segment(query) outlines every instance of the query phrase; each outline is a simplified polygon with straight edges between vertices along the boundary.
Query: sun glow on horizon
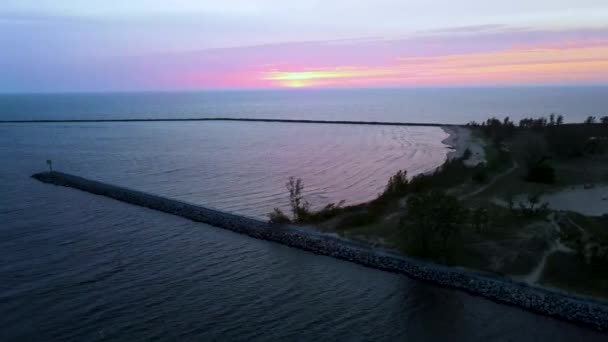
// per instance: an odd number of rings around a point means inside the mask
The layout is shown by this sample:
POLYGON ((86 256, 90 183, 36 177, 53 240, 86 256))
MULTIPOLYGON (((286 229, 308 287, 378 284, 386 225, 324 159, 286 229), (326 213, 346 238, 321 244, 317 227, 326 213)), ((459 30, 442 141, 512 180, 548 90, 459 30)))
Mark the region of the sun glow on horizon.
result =
POLYGON ((270 86, 295 88, 308 87, 403 85, 433 85, 480 84, 537 83, 563 81, 576 82, 608 80, 608 42, 602 45, 587 46, 576 44, 568 44, 561 46, 514 47, 504 50, 463 54, 452 54, 436 56, 395 58, 384 65, 345 66, 283 71, 276 69, 262 73, 261 81, 270 82, 270 86))
POLYGON ((333 71, 288 71, 284 72, 280 71, 272 71, 267 73, 263 78, 265 80, 276 82, 280 85, 286 87, 300 88, 301 87, 309 87, 321 84, 323 79, 334 79, 356 77, 355 73, 347 71, 331 70, 333 71))

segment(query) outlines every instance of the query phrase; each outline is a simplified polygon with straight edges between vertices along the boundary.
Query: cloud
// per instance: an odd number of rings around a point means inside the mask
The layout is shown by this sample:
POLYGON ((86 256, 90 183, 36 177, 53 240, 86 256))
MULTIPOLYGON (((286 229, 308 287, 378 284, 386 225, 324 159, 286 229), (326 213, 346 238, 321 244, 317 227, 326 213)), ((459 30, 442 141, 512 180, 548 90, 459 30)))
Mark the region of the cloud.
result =
POLYGON ((556 47, 552 46, 538 46, 534 48, 514 48, 498 51, 463 54, 449 54, 440 56, 412 57, 399 58, 395 63, 373 67, 367 66, 319 68, 296 70, 273 70, 265 73, 263 79, 279 86, 332 86, 417 85, 455 85, 488 84, 548 83, 557 82, 575 82, 583 83, 608 82, 608 44, 598 46, 593 42, 587 46, 582 42, 575 44, 556 47))
POLYGON ((424 31, 422 32, 437 33, 471 33, 490 32, 503 31, 508 28, 506 25, 500 24, 488 24, 484 25, 477 25, 454 27, 444 28, 433 30, 424 31))
POLYGON ((53 14, 40 11, 0 11, 0 24, 17 24, 21 25, 26 24, 36 24, 71 25, 77 23, 81 23, 102 22, 99 20, 77 16, 53 14))
MULTIPOLYGON (((394 39, 372 38, 284 43, 232 48, 209 49, 184 53, 143 54, 129 57, 101 58, 51 64, 52 72, 45 70, 44 63, 37 63, 36 73, 27 73, 27 66, 7 68, 9 74, 20 70, 28 85, 49 84, 61 89, 79 87, 91 90, 169 90, 213 88, 337 87, 498 85, 519 84, 565 84, 608 83, 608 29, 544 30, 524 30, 495 25, 486 29, 456 30, 460 33, 418 34, 394 39)), ((15 73, 10 79, 19 79, 15 73)))

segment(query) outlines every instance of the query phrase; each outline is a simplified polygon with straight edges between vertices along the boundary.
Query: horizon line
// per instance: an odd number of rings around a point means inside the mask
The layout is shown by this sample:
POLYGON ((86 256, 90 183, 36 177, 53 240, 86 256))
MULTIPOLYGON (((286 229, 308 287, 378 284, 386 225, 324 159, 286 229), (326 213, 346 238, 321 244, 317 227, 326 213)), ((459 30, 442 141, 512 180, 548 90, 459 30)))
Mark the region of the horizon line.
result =
POLYGON ((520 88, 578 88, 601 87, 608 87, 608 82, 604 83, 574 84, 510 84, 488 85, 449 85, 427 86, 389 86, 367 87, 305 87, 291 88, 287 87, 267 88, 263 87, 259 88, 252 87, 238 88, 196 88, 174 89, 153 89, 131 90, 85 90, 31 91, 4 91, 0 90, 0 96, 11 95, 51 95, 74 94, 126 94, 149 93, 185 93, 208 92, 237 92, 241 91, 262 92, 303 92, 320 91, 351 90, 408 90, 457 89, 497 89, 520 88))

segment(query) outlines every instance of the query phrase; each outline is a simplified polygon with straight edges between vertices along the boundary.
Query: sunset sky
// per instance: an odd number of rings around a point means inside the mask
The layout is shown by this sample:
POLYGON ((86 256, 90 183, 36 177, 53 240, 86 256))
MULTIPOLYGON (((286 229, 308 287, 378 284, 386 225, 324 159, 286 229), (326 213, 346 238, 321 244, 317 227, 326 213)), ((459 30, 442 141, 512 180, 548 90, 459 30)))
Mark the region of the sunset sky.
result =
POLYGON ((200 1, 122 0, 90 1, 62 0, 1 0, 0 5, 0 92, 181 90, 190 89, 338 87, 377 87, 546 85, 608 84, 608 0, 515 0, 510 1, 444 0, 305 1, 245 0, 200 1))

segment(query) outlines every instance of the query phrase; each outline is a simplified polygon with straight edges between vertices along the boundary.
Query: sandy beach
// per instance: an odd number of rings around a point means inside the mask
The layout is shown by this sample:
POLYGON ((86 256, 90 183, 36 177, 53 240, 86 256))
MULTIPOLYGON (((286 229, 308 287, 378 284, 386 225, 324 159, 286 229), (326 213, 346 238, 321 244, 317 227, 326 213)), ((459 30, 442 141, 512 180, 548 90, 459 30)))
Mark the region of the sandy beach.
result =
POLYGON ((480 163, 485 163, 485 157, 484 142, 480 139, 473 136, 472 132, 469 128, 460 126, 442 126, 442 129, 450 135, 441 142, 451 147, 454 150, 448 153, 447 158, 449 159, 462 157, 467 149, 471 151, 471 155, 468 159, 464 161, 465 165, 472 168, 480 163))

